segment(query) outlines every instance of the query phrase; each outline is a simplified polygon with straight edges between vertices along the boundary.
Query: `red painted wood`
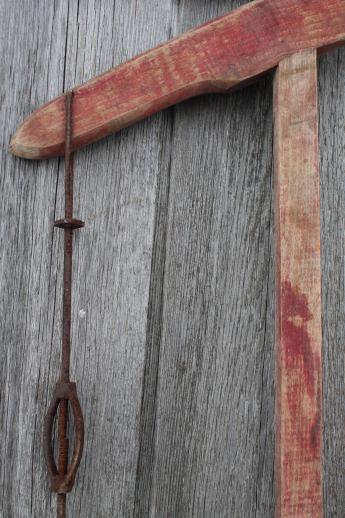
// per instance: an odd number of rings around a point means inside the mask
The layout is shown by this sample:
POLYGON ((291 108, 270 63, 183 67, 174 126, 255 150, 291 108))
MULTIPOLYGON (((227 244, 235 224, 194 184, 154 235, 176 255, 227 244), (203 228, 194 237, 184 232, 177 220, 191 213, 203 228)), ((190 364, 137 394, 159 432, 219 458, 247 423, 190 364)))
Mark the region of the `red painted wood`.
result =
POLYGON ((317 83, 317 50, 307 50, 287 58, 281 62, 276 73, 275 94, 275 162, 276 214, 276 282, 277 304, 276 312, 277 334, 276 438, 276 518, 319 518, 323 517, 322 486, 322 358, 320 233, 319 161, 317 83))
MULTIPOLYGON (((345 0, 257 0, 227 15, 206 24, 182 36, 143 54, 75 89, 73 122, 74 132, 74 149, 84 146, 123 128, 164 108, 201 93, 226 91, 247 81, 278 65, 283 57, 304 48, 324 48, 345 41, 345 0)), ((27 158, 42 158, 62 154, 64 147, 64 102, 62 97, 58 97, 32 114, 17 131, 12 140, 10 149, 14 154, 27 158)))

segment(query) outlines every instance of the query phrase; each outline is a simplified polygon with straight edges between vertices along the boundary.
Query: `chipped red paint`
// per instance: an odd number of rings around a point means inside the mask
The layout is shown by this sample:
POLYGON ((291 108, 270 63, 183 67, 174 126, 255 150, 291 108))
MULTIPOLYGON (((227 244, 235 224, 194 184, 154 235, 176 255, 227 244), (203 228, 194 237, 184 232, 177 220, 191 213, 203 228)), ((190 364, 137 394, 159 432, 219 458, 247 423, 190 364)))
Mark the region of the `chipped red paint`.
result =
MULTIPOLYGON (((227 91, 240 85, 246 85, 248 81, 277 66, 284 57, 305 48, 327 48, 332 45, 342 45, 345 39, 345 1, 339 0, 256 0, 226 15, 193 30, 180 37, 145 53, 75 89, 75 101, 73 118, 74 130, 74 149, 88 144, 172 105, 198 94, 227 91)), ((11 143, 11 149, 14 154, 28 158, 43 158, 63 153, 63 103, 60 97, 33 113, 16 132, 11 143)))

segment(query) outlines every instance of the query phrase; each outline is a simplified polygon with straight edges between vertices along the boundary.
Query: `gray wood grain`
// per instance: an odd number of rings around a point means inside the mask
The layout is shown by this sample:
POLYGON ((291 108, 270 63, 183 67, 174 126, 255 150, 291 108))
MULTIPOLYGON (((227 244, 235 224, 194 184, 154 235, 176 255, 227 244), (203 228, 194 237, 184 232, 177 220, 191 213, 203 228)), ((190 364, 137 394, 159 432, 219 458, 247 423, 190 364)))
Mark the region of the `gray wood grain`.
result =
MULTIPOLYGON (((86 422, 86 446, 76 485, 68 500, 69 517, 133 518, 265 518, 274 516, 273 464, 274 458, 274 280, 272 190, 272 78, 269 74, 254 86, 230 95, 201 97, 181 104, 76 154, 76 215, 87 221, 85 229, 77 232, 75 250, 72 376, 77 382, 86 422)), ((0 189, 0 310, 1 318, 0 379, 0 518, 55 517, 55 497, 50 495, 42 453, 42 422, 58 373, 62 275, 62 235, 51 224, 63 211, 63 161, 28 162, 12 157, 6 150, 10 135, 21 120, 36 107, 63 91, 197 24, 224 13, 246 1, 219 0, 73 1, 0 0, 0 122, 2 135, 0 189)), ((344 229, 345 187, 343 178, 345 159, 345 50, 320 58, 320 122, 323 262, 325 414, 325 517, 343 518, 345 502, 345 413, 343 401, 345 353, 345 238, 344 229)))
MULTIPOLYGON (((167 115, 162 114, 119 135, 79 153, 76 162, 76 213, 86 221, 86 229, 77 235, 75 252, 72 375, 77 382, 86 419, 86 448, 78 479, 78 489, 68 498, 69 516, 132 516, 139 442, 139 426, 151 264, 158 171, 164 170, 164 158, 161 151, 166 139, 167 115)), ((1 381, 4 388, 1 409, 3 435, 1 445, 3 499, 1 505, 3 517, 55 516, 55 499, 50 495, 42 455, 42 422, 58 373, 61 310, 62 242, 60 233, 52 230, 53 219, 62 213, 62 164, 58 160, 40 164, 27 163, 9 156, 4 146, 2 153, 2 250, 2 313, 7 318, 1 327, 2 343, 1 381)), ((10 6, 2 1, 4 47, 1 52, 7 56, 1 70, 2 86, 6 101, 2 106, 5 145, 18 123, 36 106, 77 82, 83 81, 169 37, 169 5, 150 11, 145 5, 108 2, 58 2, 48 10, 44 3, 28 2, 25 9, 19 1, 10 6), (133 30, 132 22, 148 29, 144 31, 133 30), (28 41, 27 29, 35 26, 34 33, 28 41)))
POLYGON ((345 128, 344 124, 345 82, 345 53, 343 49, 320 58, 320 134, 321 156, 321 209, 323 296, 324 380, 324 448, 325 454, 324 485, 326 516, 333 517, 340 517, 344 515, 345 503, 345 412, 344 400, 345 380, 345 269, 345 217, 344 213, 345 201, 345 128))

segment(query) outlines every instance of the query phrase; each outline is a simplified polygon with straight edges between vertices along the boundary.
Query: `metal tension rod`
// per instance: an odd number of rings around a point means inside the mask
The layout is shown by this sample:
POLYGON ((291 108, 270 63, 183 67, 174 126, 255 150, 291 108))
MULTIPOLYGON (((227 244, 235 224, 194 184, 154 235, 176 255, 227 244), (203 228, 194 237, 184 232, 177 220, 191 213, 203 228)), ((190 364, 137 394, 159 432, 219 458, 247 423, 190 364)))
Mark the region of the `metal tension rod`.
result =
POLYGON ((72 490, 76 474, 82 455, 84 439, 84 426, 83 415, 77 395, 76 384, 70 381, 71 322, 72 269, 73 235, 73 230, 84 226, 84 222, 73 218, 73 156, 71 151, 72 131, 72 108, 73 92, 68 92, 65 97, 65 116, 66 120, 65 135, 65 217, 55 222, 54 226, 64 230, 64 266, 63 289, 63 313, 62 334, 60 380, 55 387, 52 401, 45 420, 44 429, 44 450, 52 491, 57 493, 58 497, 57 518, 66 518, 66 494, 72 490), (69 458, 69 441, 68 436, 69 402, 73 413, 75 429, 75 437, 73 453, 70 465, 68 464, 69 458), (56 466, 53 452, 52 441, 54 421, 58 411, 58 461, 56 466))

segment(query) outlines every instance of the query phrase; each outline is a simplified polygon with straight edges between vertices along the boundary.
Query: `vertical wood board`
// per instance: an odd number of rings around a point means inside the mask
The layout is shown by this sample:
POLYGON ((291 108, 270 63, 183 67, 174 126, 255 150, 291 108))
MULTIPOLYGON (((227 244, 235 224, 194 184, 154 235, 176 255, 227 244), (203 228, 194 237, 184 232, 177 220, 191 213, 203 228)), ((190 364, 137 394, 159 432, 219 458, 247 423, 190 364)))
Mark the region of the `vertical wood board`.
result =
MULTIPOLYGON (((271 258, 271 201, 273 196, 271 170, 272 122, 272 99, 271 76, 252 88, 227 96, 202 97, 174 108, 174 115, 166 241, 166 254, 162 293, 161 340, 155 346, 159 348, 158 382, 154 432, 149 459, 153 458, 150 489, 145 495, 146 510, 144 516, 215 517, 271 516, 273 512, 273 437, 274 395, 272 295, 273 264, 271 258)), ((182 1, 175 8, 174 35, 237 6, 239 2, 194 2, 182 1)))
POLYGON ((277 334, 276 435, 276 518, 321 518, 323 514, 322 485, 322 356, 321 299, 319 154, 318 132, 317 51, 303 51, 282 61, 276 73, 274 100, 274 156, 275 162, 276 216, 275 238, 276 244, 276 292, 277 296, 276 315, 277 334))
MULTIPOLYGON (((1 149, 1 225, 1 312, 4 317, 1 327, 1 481, 0 518, 56 517, 56 496, 51 495, 42 452, 42 433, 43 421, 59 371, 61 324, 63 238, 52 222, 63 214, 63 163, 57 159, 38 163, 15 159, 7 151, 11 130, 35 107, 61 92, 169 37, 169 0, 151 13, 143 6, 110 0, 102 3, 89 1, 44 3, 39 1, 0 3, 2 36, 0 46, 4 59, 0 66, 2 82, 1 127, 5 145, 1 149), (128 30, 132 20, 148 29, 144 32, 128 30), (28 34, 27 26, 36 28, 28 34)), ((97 145, 84 150, 75 156, 75 214, 86 221, 85 229, 76 232, 73 277, 73 317, 71 375, 76 382, 85 417, 85 448, 74 490, 68 497, 68 516, 128 518, 132 517, 138 458, 140 413, 145 354, 146 334, 158 172, 167 168, 161 151, 166 139, 166 114, 160 114, 155 118, 97 145)))

